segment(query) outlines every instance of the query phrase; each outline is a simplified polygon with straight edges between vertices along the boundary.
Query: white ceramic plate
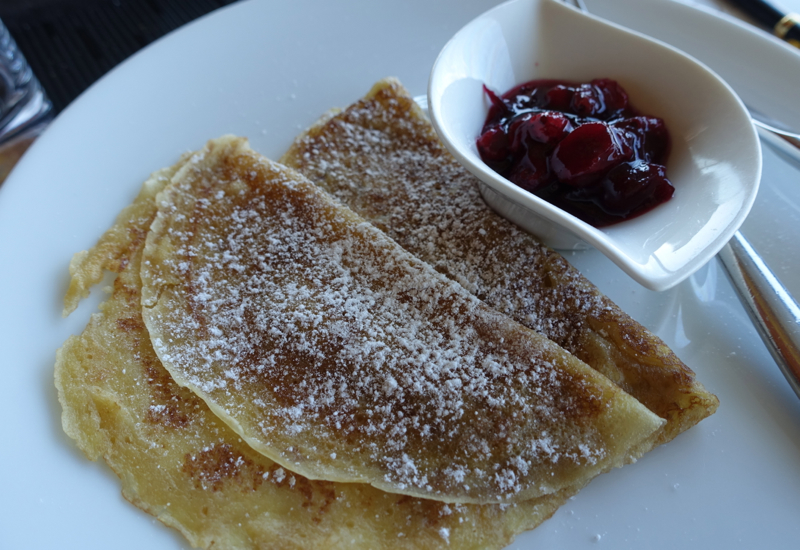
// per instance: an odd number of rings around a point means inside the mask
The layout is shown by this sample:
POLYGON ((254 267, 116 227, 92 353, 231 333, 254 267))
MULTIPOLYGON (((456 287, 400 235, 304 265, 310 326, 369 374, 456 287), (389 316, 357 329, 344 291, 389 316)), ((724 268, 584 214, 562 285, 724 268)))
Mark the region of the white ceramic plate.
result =
MULTIPOLYGON (((415 95, 425 93, 429 70, 439 50, 454 32, 493 3, 487 0, 417 0, 403 3, 366 1, 327 2, 306 0, 291 2, 246 2, 220 11, 173 34, 126 62, 71 105, 33 147, 0 191, 0 344, 3 354, 0 395, 3 497, 0 506, 0 549, 188 549, 183 538, 124 501, 116 477, 101 463, 89 463, 60 429, 60 411, 52 381, 53 354, 69 334, 80 332, 96 304, 87 304, 65 321, 60 314, 71 253, 89 247, 135 194, 148 172, 173 162, 179 153, 227 131, 249 136, 255 148, 274 158, 281 154, 295 135, 331 106, 344 106, 364 94, 375 80, 388 75, 399 76, 415 95)), ((513 549, 556 548, 672 549, 689 544, 707 548, 796 548, 800 532, 800 404, 782 378, 714 262, 668 293, 644 291, 600 254, 589 250, 568 257, 633 316, 658 333, 722 400, 719 413, 637 463, 597 479, 540 528, 517 539, 513 549)), ((764 185, 745 229, 795 294, 800 295, 800 256, 796 241, 800 207, 798 173, 765 148, 764 185)), ((758 64, 739 67, 742 80, 754 80, 785 71, 768 57, 758 64)), ((686 11, 663 0, 647 0, 676 16, 668 23, 677 36, 688 26, 686 11)), ((791 104, 795 89, 774 89, 775 100, 791 104)), ((758 34, 749 33, 738 48, 752 48, 758 34)), ((716 30, 732 27, 729 22, 713 19, 716 30)), ((704 47, 713 53, 719 45, 709 39, 704 47)), ((643 0, 632 4, 646 17, 643 0)))

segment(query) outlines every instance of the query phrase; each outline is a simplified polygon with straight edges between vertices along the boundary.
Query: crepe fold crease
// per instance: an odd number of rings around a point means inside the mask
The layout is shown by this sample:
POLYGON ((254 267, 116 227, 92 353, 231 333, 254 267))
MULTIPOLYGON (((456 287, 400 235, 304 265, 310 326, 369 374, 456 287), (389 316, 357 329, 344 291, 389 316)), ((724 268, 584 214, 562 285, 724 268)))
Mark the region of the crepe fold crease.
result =
POLYGON ((398 80, 389 77, 376 83, 365 97, 343 110, 333 109, 297 139, 280 161, 299 171, 384 232, 404 248, 462 286, 491 307, 547 337, 613 381, 668 423, 642 450, 665 443, 716 411, 719 400, 699 383, 695 374, 655 335, 625 313, 556 252, 541 244, 537 239, 491 210, 481 198, 477 180, 442 146, 430 122, 398 80))

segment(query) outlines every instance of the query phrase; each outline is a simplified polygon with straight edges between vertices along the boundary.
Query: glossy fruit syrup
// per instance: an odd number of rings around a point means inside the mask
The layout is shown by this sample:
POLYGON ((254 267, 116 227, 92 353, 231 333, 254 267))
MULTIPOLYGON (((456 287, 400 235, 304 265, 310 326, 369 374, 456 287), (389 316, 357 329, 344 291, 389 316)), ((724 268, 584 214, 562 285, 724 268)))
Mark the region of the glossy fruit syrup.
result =
POLYGON ((477 145, 481 157, 487 165, 514 183, 596 227, 606 226, 641 215, 673 197, 674 188, 667 178, 665 164, 671 141, 662 119, 641 115, 630 105, 627 93, 616 81, 608 79, 597 79, 588 83, 576 84, 553 80, 536 80, 519 85, 501 96, 483 86, 492 104, 477 145))

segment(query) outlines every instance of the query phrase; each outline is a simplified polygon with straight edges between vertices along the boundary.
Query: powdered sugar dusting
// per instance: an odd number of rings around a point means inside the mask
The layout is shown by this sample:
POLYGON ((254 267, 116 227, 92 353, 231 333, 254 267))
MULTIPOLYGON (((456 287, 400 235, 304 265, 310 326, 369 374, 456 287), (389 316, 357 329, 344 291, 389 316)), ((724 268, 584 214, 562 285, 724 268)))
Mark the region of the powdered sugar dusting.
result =
POLYGON ((308 183, 300 182, 272 164, 250 158, 230 174, 196 167, 188 180, 172 185, 170 201, 160 207, 169 228, 162 233, 177 249, 160 265, 165 280, 180 280, 175 290, 166 284, 158 307, 146 313, 157 353, 168 368, 240 423, 245 434, 274 449, 277 460, 299 472, 366 480, 402 492, 459 499, 504 500, 520 495, 549 493, 583 472, 587 464, 603 462, 607 452, 590 419, 605 409, 599 395, 563 363, 564 355, 557 347, 499 315, 393 243, 373 227, 332 203, 308 183))
POLYGON ((408 113, 412 104, 410 98, 396 98, 397 89, 378 92, 377 98, 358 102, 328 122, 328 126, 299 141, 295 148, 304 153, 300 156, 287 155, 287 162, 386 232, 405 248, 457 282, 491 306, 551 339, 574 353, 588 317, 602 317, 611 304, 592 288, 561 256, 546 248, 528 234, 490 210, 481 197, 476 179, 451 157, 438 142, 428 122, 408 113))
POLYGON ((620 310, 562 257, 488 208, 479 193, 478 180, 466 171, 441 144, 432 127, 419 110, 406 90, 393 78, 377 83, 368 96, 335 115, 330 114, 297 140, 282 159, 390 235, 407 250, 464 287, 493 308, 544 335, 614 381, 668 423, 656 442, 664 443, 715 410, 717 400, 696 383, 694 373, 655 336, 620 310))

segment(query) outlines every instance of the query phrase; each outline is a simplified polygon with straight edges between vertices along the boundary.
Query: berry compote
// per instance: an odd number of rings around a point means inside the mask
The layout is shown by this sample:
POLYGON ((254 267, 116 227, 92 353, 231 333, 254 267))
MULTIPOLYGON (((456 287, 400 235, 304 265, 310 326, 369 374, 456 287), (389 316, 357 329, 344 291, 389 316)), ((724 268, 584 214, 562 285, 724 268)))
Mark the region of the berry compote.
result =
POLYGON ((673 197, 674 188, 666 176, 664 164, 670 148, 670 138, 662 119, 639 114, 630 104, 625 90, 613 79, 596 79, 588 83, 576 84, 555 80, 536 80, 519 85, 501 96, 483 86, 492 104, 477 144, 480 155, 487 165, 514 183, 596 227, 606 226, 641 215, 673 197))

